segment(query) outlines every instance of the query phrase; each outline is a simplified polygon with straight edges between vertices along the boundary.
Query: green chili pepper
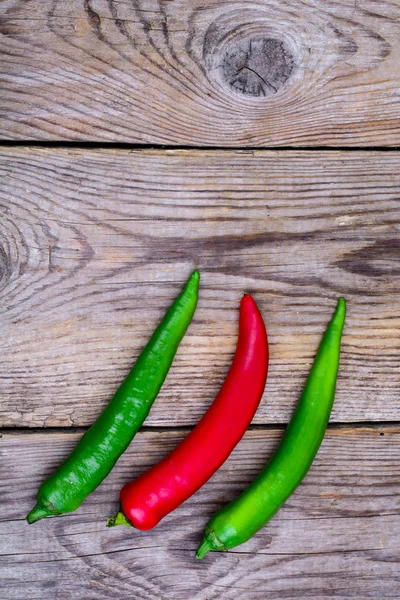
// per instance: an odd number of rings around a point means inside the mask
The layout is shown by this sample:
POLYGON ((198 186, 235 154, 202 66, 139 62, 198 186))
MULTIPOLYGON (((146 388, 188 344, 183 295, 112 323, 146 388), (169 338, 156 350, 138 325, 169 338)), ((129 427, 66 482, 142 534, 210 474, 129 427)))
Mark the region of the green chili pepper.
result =
POLYGON ((171 306, 144 349, 126 378, 100 416, 85 434, 65 462, 39 488, 36 505, 27 516, 28 523, 33 523, 49 515, 58 515, 76 510, 88 495, 93 492, 108 474, 120 456, 126 449, 146 417, 166 377, 178 347, 191 321, 197 304, 200 275, 198 271, 194 271, 189 278, 183 291, 171 306))
POLYGON ((340 298, 334 315, 322 339, 303 392, 290 422, 277 450, 267 465, 253 482, 239 497, 213 516, 206 527, 203 539, 195 555, 201 560, 210 550, 224 551, 245 542, 257 532, 264 524, 270 520, 303 479, 310 467, 323 439, 333 405, 340 354, 340 344, 346 310, 345 300, 340 298))

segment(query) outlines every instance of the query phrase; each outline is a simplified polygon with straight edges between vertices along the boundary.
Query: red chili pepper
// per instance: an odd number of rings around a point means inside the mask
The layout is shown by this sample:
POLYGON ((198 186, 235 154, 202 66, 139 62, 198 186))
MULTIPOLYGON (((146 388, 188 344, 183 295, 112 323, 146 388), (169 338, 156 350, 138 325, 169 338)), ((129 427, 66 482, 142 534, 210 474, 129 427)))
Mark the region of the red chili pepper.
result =
POLYGON ((199 489, 225 461, 242 437, 258 408, 265 386, 268 368, 268 342, 264 322, 255 302, 249 294, 242 298, 240 309, 239 334, 236 352, 230 369, 220 391, 213 403, 197 425, 179 445, 166 457, 134 481, 127 484, 120 491, 121 511, 107 521, 108 526, 121 524, 132 525, 141 530, 151 529, 164 517, 176 508, 199 489))

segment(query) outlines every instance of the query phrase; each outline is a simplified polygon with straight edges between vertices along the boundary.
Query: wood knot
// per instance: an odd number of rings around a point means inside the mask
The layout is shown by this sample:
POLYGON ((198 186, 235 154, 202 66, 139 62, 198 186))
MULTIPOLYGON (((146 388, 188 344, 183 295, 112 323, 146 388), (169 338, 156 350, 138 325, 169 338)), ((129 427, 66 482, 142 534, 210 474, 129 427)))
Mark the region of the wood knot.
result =
POLYGON ((11 275, 11 270, 12 270, 10 258, 7 253, 5 249, 0 245, 0 290, 4 287, 11 275))
POLYGON ((220 69, 223 80, 236 92, 251 96, 262 97, 273 95, 283 87, 293 71, 294 59, 286 44, 281 40, 269 37, 260 36, 238 41, 226 48, 223 54, 220 69))
POLYGON ((246 20, 240 24, 235 23, 232 16, 226 15, 213 22, 209 27, 204 37, 203 50, 203 59, 210 75, 218 78, 219 82, 228 87, 234 92, 253 97, 265 97, 274 95, 285 85, 295 68, 294 52, 282 32, 273 29, 257 18, 253 23, 246 20))

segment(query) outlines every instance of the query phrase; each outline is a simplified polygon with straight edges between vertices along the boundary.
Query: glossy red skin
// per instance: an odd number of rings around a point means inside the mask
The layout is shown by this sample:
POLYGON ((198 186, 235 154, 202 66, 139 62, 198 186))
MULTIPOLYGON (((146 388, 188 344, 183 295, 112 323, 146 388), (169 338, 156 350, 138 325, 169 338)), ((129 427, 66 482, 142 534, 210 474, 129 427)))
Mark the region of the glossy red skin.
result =
POLYGON ((199 489, 225 461, 242 437, 251 421, 259 405, 265 386, 268 368, 268 343, 266 330, 262 317, 254 300, 249 294, 242 298, 240 308, 238 344, 231 367, 217 397, 197 425, 177 447, 161 461, 138 478, 123 487, 120 494, 122 511, 132 525, 141 530, 151 529, 164 517, 176 508, 199 489))

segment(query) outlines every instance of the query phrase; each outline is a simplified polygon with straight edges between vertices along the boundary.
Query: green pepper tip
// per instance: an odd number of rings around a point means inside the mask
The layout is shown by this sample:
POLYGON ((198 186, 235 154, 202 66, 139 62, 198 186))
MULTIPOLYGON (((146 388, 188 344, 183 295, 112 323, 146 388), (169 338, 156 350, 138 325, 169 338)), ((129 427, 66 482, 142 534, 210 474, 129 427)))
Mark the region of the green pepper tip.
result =
POLYGON ((337 310, 345 310, 346 308, 346 301, 344 297, 340 297, 337 304, 337 310))
POLYGON ((338 325, 341 329, 343 328, 346 314, 346 300, 342 297, 341 296, 338 300, 336 309, 332 319, 332 324, 334 325, 338 325))
POLYGON ((194 281, 195 283, 199 283, 200 279, 200 273, 198 269, 195 269, 191 274, 189 278, 189 281, 194 281))

